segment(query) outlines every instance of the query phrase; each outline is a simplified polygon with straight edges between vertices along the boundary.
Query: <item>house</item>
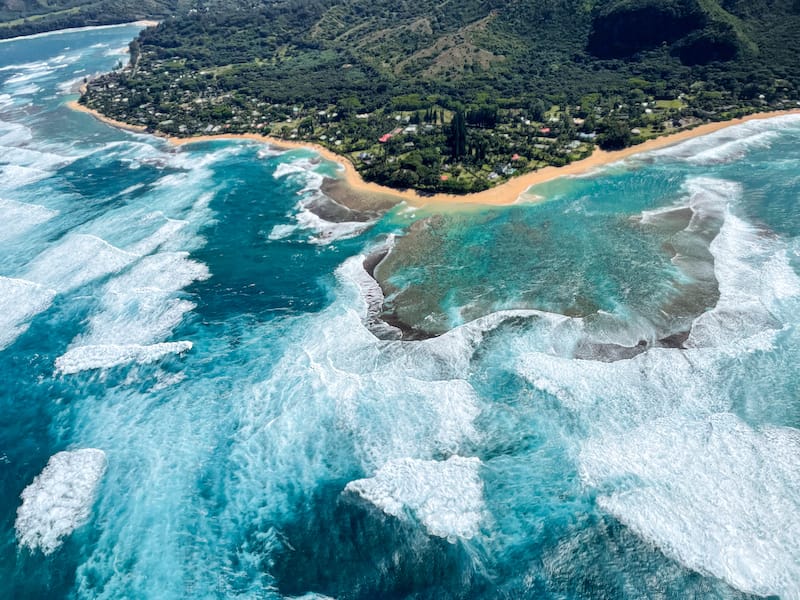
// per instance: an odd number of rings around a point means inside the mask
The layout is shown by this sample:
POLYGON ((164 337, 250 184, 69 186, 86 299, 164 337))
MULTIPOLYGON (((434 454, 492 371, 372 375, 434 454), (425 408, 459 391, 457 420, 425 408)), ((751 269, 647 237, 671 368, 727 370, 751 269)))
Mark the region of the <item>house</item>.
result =
POLYGON ((379 143, 386 143, 393 137, 393 133, 387 133, 382 136, 378 139, 379 143))
POLYGON ((548 127, 544 127, 539 130, 541 134, 546 135, 550 134, 551 133, 551 129, 548 127))

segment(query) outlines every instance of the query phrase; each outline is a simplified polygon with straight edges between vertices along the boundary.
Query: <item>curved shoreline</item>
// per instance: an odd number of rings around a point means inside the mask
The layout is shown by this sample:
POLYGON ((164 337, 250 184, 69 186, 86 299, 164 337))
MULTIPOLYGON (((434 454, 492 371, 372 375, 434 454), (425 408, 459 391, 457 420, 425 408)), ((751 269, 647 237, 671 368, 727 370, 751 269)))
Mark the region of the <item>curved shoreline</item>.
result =
MULTIPOLYGON (((392 196, 416 206, 467 204, 494 206, 511 205, 525 201, 522 197, 531 187, 566 176, 582 175, 607 165, 615 163, 635 155, 665 148, 682 142, 754 120, 764 120, 782 116, 800 115, 800 108, 757 113, 732 120, 702 124, 696 127, 645 141, 641 144, 616 151, 605 151, 598 148, 588 157, 561 167, 550 166, 521 175, 485 191, 462 195, 439 193, 426 194, 411 190, 399 190, 364 180, 348 158, 316 143, 287 140, 253 133, 209 135, 180 138, 166 135, 159 132, 153 134, 166 140, 176 146, 219 140, 253 140, 284 150, 303 149, 312 150, 325 159, 337 163, 343 171, 343 178, 349 187, 357 191, 392 196)), ((128 124, 108 117, 73 100, 66 104, 71 109, 86 113, 111 126, 139 133, 146 133, 146 126, 128 124)))
POLYGON ((142 19, 135 21, 102 25, 94 25, 79 27, 72 27, 50 30, 37 33, 5 38, 0 39, 0 43, 45 37, 59 34, 98 30, 131 26, 151 27, 159 24, 159 21, 147 19, 142 19))

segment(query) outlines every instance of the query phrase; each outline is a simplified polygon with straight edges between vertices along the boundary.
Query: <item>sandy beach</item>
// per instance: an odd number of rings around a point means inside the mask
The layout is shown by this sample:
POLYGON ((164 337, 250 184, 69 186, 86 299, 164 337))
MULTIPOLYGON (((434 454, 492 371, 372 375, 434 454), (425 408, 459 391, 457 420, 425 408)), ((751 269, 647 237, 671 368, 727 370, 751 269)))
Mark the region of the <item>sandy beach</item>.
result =
MULTIPOLYGON (((514 178, 491 189, 476 193, 459 195, 441 193, 429 194, 420 193, 414 190, 398 190, 364 180, 350 160, 316 143, 281 139, 257 134, 229 134, 209 135, 181 138, 157 134, 177 146, 224 139, 240 139, 258 141, 280 149, 311 149, 325 159, 338 163, 343 170, 342 177, 352 193, 362 195, 366 193, 403 200, 414 206, 424 206, 438 204, 509 205, 532 199, 521 198, 529 188, 565 176, 582 175, 634 155, 668 147, 693 138, 706 135, 733 126, 755 120, 760 120, 789 115, 800 115, 800 109, 756 113, 742 118, 706 124, 649 140, 641 144, 617 151, 606 151, 596 148, 591 156, 562 167, 546 167, 514 178)), ((67 105, 73 109, 90 114, 110 125, 131 131, 144 132, 146 127, 123 123, 107 117, 72 100, 67 105)), ((339 194, 346 194, 345 190, 339 189, 339 194)))
MULTIPOLYGON (((126 130, 141 133, 146 132, 146 127, 142 125, 134 125, 115 120, 105 116, 94 110, 88 108, 80 104, 76 101, 68 101, 67 106, 73 110, 89 114, 101 121, 115 127, 126 130)), ((80 92, 84 92, 85 84, 81 86, 80 92)))

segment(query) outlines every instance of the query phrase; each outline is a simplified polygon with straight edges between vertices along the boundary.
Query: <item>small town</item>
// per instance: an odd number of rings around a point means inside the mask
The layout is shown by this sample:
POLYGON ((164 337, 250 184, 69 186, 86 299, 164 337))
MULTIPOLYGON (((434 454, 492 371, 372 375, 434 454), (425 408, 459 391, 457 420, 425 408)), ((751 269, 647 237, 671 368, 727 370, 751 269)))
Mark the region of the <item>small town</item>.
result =
POLYGON ((87 83, 81 103, 116 120, 145 127, 149 131, 177 137, 253 133, 286 140, 319 144, 351 160, 364 179, 399 189, 462 194, 482 191, 523 173, 549 166, 562 166, 590 156, 596 147, 613 151, 712 121, 722 121, 769 109, 792 108, 798 102, 774 93, 769 99, 762 93, 749 100, 732 99, 726 92, 707 91, 702 81, 671 100, 643 80, 630 82, 633 87, 625 96, 585 95, 578 104, 555 104, 534 98, 521 105, 519 99, 493 102, 481 97, 468 107, 434 95, 408 94, 392 97, 390 106, 380 106, 369 111, 355 95, 327 105, 270 103, 237 91, 221 91, 215 72, 189 72, 179 63, 149 58, 146 71, 135 54, 129 65, 87 83))

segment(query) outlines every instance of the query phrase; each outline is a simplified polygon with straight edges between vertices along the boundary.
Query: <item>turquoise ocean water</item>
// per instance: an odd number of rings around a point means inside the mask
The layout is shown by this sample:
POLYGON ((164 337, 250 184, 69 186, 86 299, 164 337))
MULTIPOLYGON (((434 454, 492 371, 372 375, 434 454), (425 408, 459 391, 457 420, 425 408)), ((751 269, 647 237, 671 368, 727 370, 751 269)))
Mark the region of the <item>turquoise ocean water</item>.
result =
POLYGON ((439 213, 399 206, 379 218, 328 221, 317 216, 322 178, 337 170, 308 151, 281 153, 255 143, 222 141, 175 148, 156 138, 118 131, 65 107, 75 80, 114 67, 138 28, 124 25, 0 42, 0 598, 697 598, 800 597, 800 207, 800 118, 754 122, 619 164, 593 176, 552 182, 535 190, 547 200, 536 205, 439 213), (369 277, 363 257, 389 251, 383 260, 369 277))

